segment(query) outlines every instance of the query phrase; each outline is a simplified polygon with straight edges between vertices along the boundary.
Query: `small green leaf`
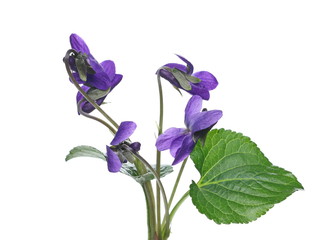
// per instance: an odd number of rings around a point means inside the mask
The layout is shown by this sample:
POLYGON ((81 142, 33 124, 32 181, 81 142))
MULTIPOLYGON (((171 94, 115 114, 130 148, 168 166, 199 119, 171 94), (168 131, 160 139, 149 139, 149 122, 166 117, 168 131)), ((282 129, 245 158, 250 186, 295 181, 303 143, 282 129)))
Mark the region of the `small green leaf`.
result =
POLYGON ((111 88, 110 88, 106 90, 102 90, 95 88, 90 88, 88 92, 86 93, 90 96, 89 97, 95 101, 105 96, 109 93, 111 88))
MULTIPOLYGON (((144 175, 139 175, 137 170, 134 164, 128 162, 123 164, 121 169, 120 172, 131 177, 139 183, 142 184, 155 178, 152 172, 148 170, 147 173, 143 174, 144 175)), ((170 165, 162 165, 160 168, 160 176, 161 178, 167 175, 172 172, 173 172, 173 167, 170 165)), ((155 169, 156 169, 156 166, 151 166, 155 169)))
POLYGON ((66 157, 65 160, 67 161, 73 158, 80 157, 88 157, 99 158, 105 160, 106 160, 106 155, 105 157, 104 153, 93 147, 89 146, 81 145, 83 146, 78 146, 72 149, 66 157))
POLYGON ((188 80, 185 75, 187 75, 181 71, 177 69, 172 69, 171 73, 172 73, 183 89, 188 91, 192 89, 192 88, 188 80))
POLYGON ((88 66, 87 62, 86 57, 85 55, 79 53, 75 58, 75 62, 77 70, 78 70, 79 76, 82 81, 86 81, 87 80, 88 66))
POLYGON ((191 85, 190 85, 189 81, 186 77, 187 74, 182 71, 178 70, 180 69, 164 67, 163 69, 167 70, 168 71, 173 74, 173 75, 176 79, 180 85, 183 89, 188 91, 192 89, 191 85))
POLYGON ((193 83, 197 83, 201 82, 201 79, 198 78, 191 75, 185 74, 186 79, 191 82, 193 83))
POLYGON ((179 88, 173 85, 172 85, 177 92, 178 90, 178 93, 182 96, 183 96, 182 93, 179 88))
POLYGON ((240 223, 247 223, 255 220, 259 217, 264 214, 277 203, 281 202, 294 192, 303 188, 294 175, 287 171, 271 164, 254 142, 241 134, 227 130, 221 129, 217 130, 213 130, 208 134, 204 145, 198 142, 192 152, 191 157, 201 177, 198 183, 193 182, 190 187, 190 195, 194 204, 200 212, 219 224, 240 223))

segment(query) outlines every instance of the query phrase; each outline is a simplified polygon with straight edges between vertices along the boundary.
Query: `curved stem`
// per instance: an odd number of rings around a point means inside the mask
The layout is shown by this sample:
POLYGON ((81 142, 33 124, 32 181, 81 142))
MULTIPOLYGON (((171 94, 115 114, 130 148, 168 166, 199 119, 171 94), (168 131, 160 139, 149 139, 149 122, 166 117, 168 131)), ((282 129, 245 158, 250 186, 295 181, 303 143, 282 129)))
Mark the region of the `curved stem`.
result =
MULTIPOLYGON (((187 198, 189 196, 189 192, 188 190, 176 204, 172 210, 169 216, 170 222, 171 223, 174 216, 176 212, 182 204, 187 198)), ((165 236, 167 235, 166 231, 167 227, 166 228, 167 223, 164 223, 163 226, 164 226, 163 231, 163 235, 165 236)))
MULTIPOLYGON (((159 176, 157 173, 147 161, 141 156, 137 153, 132 151, 129 151, 133 154, 152 172, 156 180, 158 186, 161 192, 164 204, 165 210, 165 218, 167 223, 169 223, 166 226, 166 230, 168 230, 169 226, 170 219, 169 215, 169 211, 167 198, 164 187, 163 186, 159 176)), ((158 232, 157 231, 158 237, 160 240, 159 236, 161 236, 161 233, 162 229, 158 232)))
POLYGON ((113 127, 106 122, 101 119, 89 114, 85 112, 81 109, 80 105, 83 101, 83 98, 78 104, 78 112, 82 115, 88 118, 92 119, 101 123, 105 126, 114 134, 117 132, 112 128, 113 127))
MULTIPOLYGON (((163 92, 161 83, 160 72, 161 68, 160 68, 157 73, 157 77, 159 93, 159 97, 160 105, 159 107, 160 111, 159 118, 158 133, 158 137, 161 133, 162 135, 163 125, 163 112, 164 114, 163 105, 164 105, 163 100, 163 92)), ((161 238, 161 213, 160 192, 159 185, 157 185, 156 197, 157 203, 157 226, 159 237, 160 240, 161 238)), ((156 171, 158 175, 160 175, 161 157, 161 152, 157 150, 156 157, 156 171)))
POLYGON ((184 169, 188 159, 187 157, 183 162, 178 174, 177 178, 176 180, 171 194, 168 205, 169 207, 170 208, 176 192, 180 179, 184 169))
POLYGON ((187 191, 176 204, 172 210, 170 214, 170 220, 171 222, 176 212, 182 204, 187 198, 189 195, 189 191, 187 191))
POLYGON ((67 72, 72 82, 87 101, 95 107, 106 119, 112 123, 115 128, 118 128, 119 126, 109 115, 105 113, 99 105, 92 99, 89 96, 81 87, 77 82, 72 74, 69 62, 69 58, 71 53, 76 54, 78 53, 75 50, 71 49, 67 51, 65 56, 63 59, 64 62, 66 67, 67 72))

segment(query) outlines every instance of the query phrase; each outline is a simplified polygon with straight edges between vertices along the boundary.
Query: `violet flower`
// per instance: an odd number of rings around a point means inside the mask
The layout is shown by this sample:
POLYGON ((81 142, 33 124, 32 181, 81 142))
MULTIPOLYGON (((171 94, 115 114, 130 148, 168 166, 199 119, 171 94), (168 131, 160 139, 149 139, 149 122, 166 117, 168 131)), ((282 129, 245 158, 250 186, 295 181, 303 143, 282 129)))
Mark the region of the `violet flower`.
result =
MULTIPOLYGON (((83 63, 86 64, 88 69, 86 73, 86 77, 85 81, 81 78, 81 74, 77 68, 76 61, 76 56, 70 59, 70 66, 73 71, 73 75, 75 79, 79 84, 83 84, 82 88, 86 93, 92 88, 94 88, 105 91, 108 90, 108 93, 121 81, 123 76, 120 74, 116 74, 114 61, 107 60, 100 63, 94 58, 89 49, 87 45, 82 38, 75 34, 71 34, 70 39, 71 47, 80 54, 82 60, 87 62, 83 63)), ((83 100, 80 107, 84 112, 88 113, 92 112, 95 108, 88 102, 84 98, 81 93, 78 93, 76 99, 77 103, 83 100)), ((102 104, 106 96, 104 96, 96 100, 96 104, 101 105, 102 104)))
POLYGON ((119 172, 122 166, 122 163, 129 161, 131 162, 134 161, 134 157, 132 156, 131 151, 136 152, 140 151, 140 145, 142 145, 138 142, 130 143, 130 142, 126 140, 132 135, 136 128, 137 127, 135 123, 131 121, 124 121, 126 122, 121 122, 121 123, 111 143, 109 143, 113 146, 106 146, 106 153, 108 166, 108 170, 111 172, 119 172))
POLYGON ((202 104, 202 98, 196 95, 191 97, 185 109, 185 117, 184 121, 187 128, 171 128, 167 129, 164 133, 159 136, 156 142, 156 146, 159 151, 170 149, 171 155, 175 158, 172 164, 173 165, 177 164, 187 158, 190 154, 199 138, 204 138, 208 132, 217 122, 222 116, 222 111, 218 110, 214 110, 208 111, 205 110, 201 112, 202 104))
POLYGON ((164 69, 159 70, 159 75, 170 82, 174 87, 184 90, 192 95, 197 95, 201 96, 203 100, 208 100, 210 97, 209 91, 214 89, 218 86, 218 82, 214 76, 209 72, 205 71, 201 71, 193 73, 194 68, 192 64, 185 58, 181 56, 177 55, 180 59, 186 63, 186 66, 181 64, 175 63, 171 63, 164 65, 164 69))

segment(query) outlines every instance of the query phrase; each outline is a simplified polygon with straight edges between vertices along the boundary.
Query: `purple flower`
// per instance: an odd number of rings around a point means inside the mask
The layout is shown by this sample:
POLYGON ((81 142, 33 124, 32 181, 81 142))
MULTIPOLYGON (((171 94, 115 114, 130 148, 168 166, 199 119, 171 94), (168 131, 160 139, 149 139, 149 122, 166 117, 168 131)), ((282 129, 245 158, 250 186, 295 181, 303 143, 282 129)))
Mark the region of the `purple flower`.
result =
POLYGON ((217 122, 222 116, 222 111, 218 110, 205 111, 201 111, 202 105, 202 98, 196 95, 191 97, 185 109, 185 117, 184 121, 187 128, 171 128, 167 129, 164 133, 159 136, 156 142, 156 146, 159 151, 163 151, 169 149, 172 156, 175 158, 172 164, 173 165, 177 164, 187 158, 190 154, 199 138, 205 137, 208 132, 217 122))
POLYGON ((167 69, 161 69, 159 73, 161 77, 167 80, 174 86, 177 88, 182 89, 186 91, 192 95, 197 95, 201 96, 203 100, 208 100, 210 97, 209 91, 214 89, 217 87, 218 83, 215 77, 210 73, 206 71, 202 71, 193 73, 194 68, 192 64, 188 60, 181 56, 177 55, 180 59, 186 63, 187 66, 175 63, 170 63, 163 66, 167 69))
POLYGON ((140 145, 142 145, 138 142, 130 143, 126 140, 132 135, 136 128, 137 127, 135 123, 131 121, 124 121, 126 122, 121 122, 117 132, 114 137, 111 143, 112 147, 106 146, 106 153, 108 166, 108 170, 111 172, 119 172, 122 166, 122 163, 125 162, 130 161, 134 161, 134 159, 130 151, 137 152, 140 150, 140 145))
MULTIPOLYGON (((92 88, 94 88, 105 91, 108 90, 108 93, 121 81, 123 76, 120 74, 116 74, 116 71, 114 62, 110 60, 107 60, 100 63, 94 58, 84 40, 75 34, 71 34, 70 39, 71 47, 77 52, 81 62, 84 67, 87 68, 85 72, 86 74, 84 81, 82 76, 76 64, 77 56, 70 58, 70 65, 73 71, 73 75, 75 79, 79 84, 83 84, 82 88, 86 93, 92 88)), ((84 112, 91 113, 95 108, 88 102, 84 98, 81 93, 78 93, 76 99, 78 104, 82 99, 81 108, 84 112)), ((104 100, 106 96, 104 96, 96 100, 96 104, 101 105, 104 100)))

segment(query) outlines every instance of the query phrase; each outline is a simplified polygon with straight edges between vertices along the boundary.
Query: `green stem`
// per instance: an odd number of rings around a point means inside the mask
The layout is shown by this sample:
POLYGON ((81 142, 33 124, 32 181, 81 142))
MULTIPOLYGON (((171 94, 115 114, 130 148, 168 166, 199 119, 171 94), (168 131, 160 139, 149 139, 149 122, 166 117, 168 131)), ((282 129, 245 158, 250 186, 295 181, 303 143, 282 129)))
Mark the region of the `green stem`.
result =
MULTIPOLYGON (((189 195, 189 191, 188 190, 176 204, 172 210, 169 216, 170 218, 170 223, 171 223, 175 214, 184 201, 186 200, 189 195)), ((166 223, 165 222, 163 229, 163 236, 167 236, 167 238, 166 237, 162 240, 165 240, 168 238, 169 234, 167 235, 166 229, 167 229, 166 225, 168 224, 166 223)))
MULTIPOLYGON (((159 176, 157 173, 149 163, 141 156, 137 153, 132 151, 130 152, 135 155, 147 168, 151 171, 155 178, 158 186, 161 192, 165 209, 165 218, 167 223, 165 231, 169 231, 169 223, 170 221, 168 203, 166 193, 159 176)), ((162 233, 162 229, 159 230, 161 231, 157 231, 158 237, 159 240, 162 233)), ((157 223, 158 225, 158 222, 157 223)))
MULTIPOLYGON (((71 49, 67 51, 65 56, 63 60, 65 64, 67 72, 72 82, 87 101, 95 107, 106 119, 112 123, 115 128, 118 128, 119 126, 109 115, 105 113, 99 105, 92 99, 89 96, 80 86, 75 79, 71 71, 70 65, 69 62, 69 58, 71 53, 76 54, 78 53, 75 50, 71 49)), ((109 129, 115 134, 116 131, 113 129, 109 129)))
MULTIPOLYGON (((152 185, 150 181, 143 183, 142 186, 144 193, 146 202, 147 212, 147 216, 148 236, 148 240, 152 240, 156 239, 156 219, 155 204, 155 200, 152 185)), ((147 171, 145 165, 139 161, 135 161, 135 165, 140 175, 144 175, 147 171)))
MULTIPOLYGON (((159 93, 160 109, 159 119, 158 132, 158 137, 161 133, 162 135, 163 127, 163 112, 164 114, 163 107, 163 93, 160 76, 159 74, 161 69, 159 69, 157 73, 157 77, 159 93)), ((161 197, 160 188, 158 184, 156 190, 156 194, 157 212, 157 225, 158 239, 161 240, 162 238, 161 229, 161 200, 160 202, 161 197)), ((161 157, 161 152, 157 150, 156 159, 156 171, 158 175, 160 175, 161 157)))
POLYGON ((84 100, 83 98, 78 104, 78 112, 82 115, 86 117, 94 120, 99 122, 105 126, 114 134, 116 133, 112 131, 115 130, 106 122, 101 119, 87 113, 82 110, 80 106, 81 104, 84 100))
POLYGON ((149 191, 148 184, 144 183, 142 186, 144 192, 146 203, 147 213, 147 217, 148 235, 148 240, 152 240, 155 238, 156 228, 156 224, 155 203, 154 194, 153 196, 153 200, 152 197, 149 191))
POLYGON ((187 198, 189 195, 189 191, 187 191, 176 204, 172 210, 170 214, 170 220, 171 222, 176 212, 182 204, 187 198))
POLYGON ((178 174, 178 175, 173 188, 169 201, 168 205, 169 207, 170 208, 176 192, 180 179, 184 169, 187 162, 187 157, 183 162, 178 174))
MULTIPOLYGON (((188 159, 187 157, 183 162, 178 174, 178 175, 173 188, 169 201, 168 205, 169 207, 170 208, 174 197, 180 180, 182 174, 188 159)), ((163 219, 162 226, 166 226, 166 219, 163 219)), ((165 228, 163 231, 163 235, 166 236, 165 232, 165 228)), ((171 217, 170 220, 171 222, 171 217)))

